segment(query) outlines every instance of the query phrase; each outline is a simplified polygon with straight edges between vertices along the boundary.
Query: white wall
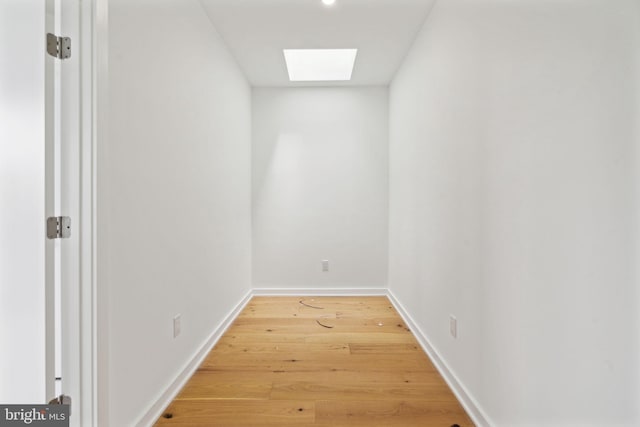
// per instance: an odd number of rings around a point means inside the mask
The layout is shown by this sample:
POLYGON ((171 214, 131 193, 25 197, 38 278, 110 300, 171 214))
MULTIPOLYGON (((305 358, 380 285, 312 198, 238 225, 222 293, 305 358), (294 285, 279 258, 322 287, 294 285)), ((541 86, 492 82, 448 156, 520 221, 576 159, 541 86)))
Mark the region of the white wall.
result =
POLYGON ((167 388, 223 319, 250 289, 251 253, 250 238, 250 88, 198 2, 194 0, 111 0, 109 11, 109 120, 107 140, 99 149, 98 168, 98 285, 109 301, 99 300, 99 310, 106 310, 107 324, 100 327, 99 334, 108 334, 108 375, 100 384, 102 393, 108 388, 108 413, 99 414, 105 425, 124 426, 134 424, 167 388), (175 314, 182 314, 182 335, 173 339, 172 320, 175 314))
POLYGON ((492 423, 498 426, 591 426, 639 425, 638 360, 638 190, 640 3, 633 0, 540 1, 450 0, 437 3, 390 89, 390 287, 492 423), (449 314, 458 317, 458 340, 449 337, 449 314))
POLYGON ((253 281, 255 288, 270 287, 299 288, 386 287, 387 271, 388 161, 388 89, 381 87, 355 88, 324 88, 275 89, 255 88, 253 92, 253 281), (322 272, 321 260, 329 260, 329 272, 322 272))
POLYGON ((45 401, 45 316, 45 72, 44 41, 45 11, 44 2, 15 0, 0 2, 0 223, 3 227, 0 257, 0 403, 36 403, 45 401))

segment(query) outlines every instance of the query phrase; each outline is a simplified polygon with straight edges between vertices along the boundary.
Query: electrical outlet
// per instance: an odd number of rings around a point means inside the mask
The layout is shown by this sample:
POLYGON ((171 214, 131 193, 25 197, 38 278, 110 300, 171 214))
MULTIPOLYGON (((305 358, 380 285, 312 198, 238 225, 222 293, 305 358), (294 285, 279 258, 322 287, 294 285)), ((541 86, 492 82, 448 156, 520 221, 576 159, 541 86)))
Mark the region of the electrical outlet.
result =
POLYGON ((322 271, 324 272, 328 272, 329 270, 329 261, 327 260, 323 260, 322 263, 322 271))
POLYGON ((173 337, 175 338, 180 335, 181 331, 181 315, 179 314, 173 318, 173 337))
POLYGON ((457 339, 457 319, 455 316, 451 315, 450 316, 450 333, 452 337, 457 339))

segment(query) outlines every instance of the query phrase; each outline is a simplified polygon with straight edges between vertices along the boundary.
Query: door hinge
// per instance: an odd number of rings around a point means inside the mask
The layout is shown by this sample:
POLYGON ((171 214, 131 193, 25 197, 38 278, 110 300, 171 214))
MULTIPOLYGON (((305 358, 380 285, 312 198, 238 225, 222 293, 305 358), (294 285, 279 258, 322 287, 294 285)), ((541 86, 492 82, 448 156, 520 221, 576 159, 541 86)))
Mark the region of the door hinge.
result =
POLYGON ((71 234, 71 221, 70 217, 61 216, 59 217, 49 217, 47 220, 47 238, 50 239, 69 238, 71 234))
POLYGON ((71 397, 63 394, 60 395, 60 396, 53 399, 49 401, 49 405, 68 405, 69 407, 69 416, 71 413, 71 409, 72 401, 71 397))
POLYGON ((63 59, 67 59, 71 57, 71 37, 62 37, 49 33, 47 35, 47 50, 48 54, 56 58, 63 59))

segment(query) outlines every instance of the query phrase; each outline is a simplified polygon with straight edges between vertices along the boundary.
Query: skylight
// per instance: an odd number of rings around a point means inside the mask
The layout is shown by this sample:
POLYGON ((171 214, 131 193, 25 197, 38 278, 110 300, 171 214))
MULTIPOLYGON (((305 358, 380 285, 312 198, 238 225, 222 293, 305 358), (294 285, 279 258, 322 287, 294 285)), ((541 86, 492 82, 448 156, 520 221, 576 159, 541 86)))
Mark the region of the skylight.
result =
POLYGON ((346 81, 351 80, 354 65, 358 49, 283 49, 290 81, 346 81))

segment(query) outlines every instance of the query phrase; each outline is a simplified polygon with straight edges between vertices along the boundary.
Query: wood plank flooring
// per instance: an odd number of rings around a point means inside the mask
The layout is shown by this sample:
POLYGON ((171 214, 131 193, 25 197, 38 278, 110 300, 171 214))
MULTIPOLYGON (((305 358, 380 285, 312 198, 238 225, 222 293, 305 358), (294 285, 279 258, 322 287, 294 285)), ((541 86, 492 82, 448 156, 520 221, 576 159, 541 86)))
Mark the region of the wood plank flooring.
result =
POLYGON ((157 421, 156 426, 290 426, 305 427, 376 426, 429 427, 472 426, 472 422, 386 297, 254 297, 220 340, 181 392, 157 421))

